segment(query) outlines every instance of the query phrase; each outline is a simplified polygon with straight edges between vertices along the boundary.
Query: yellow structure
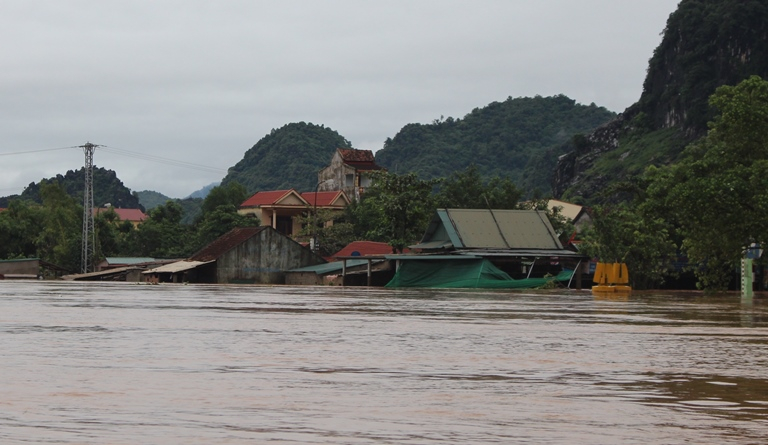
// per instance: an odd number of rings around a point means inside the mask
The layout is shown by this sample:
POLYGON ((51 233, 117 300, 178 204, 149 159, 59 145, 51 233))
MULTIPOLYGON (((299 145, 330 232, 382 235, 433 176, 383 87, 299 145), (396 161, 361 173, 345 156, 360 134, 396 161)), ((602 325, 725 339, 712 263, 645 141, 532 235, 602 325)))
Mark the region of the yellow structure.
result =
POLYGON ((593 280, 597 284, 591 288, 593 295, 598 295, 602 296, 606 295, 623 294, 628 295, 632 289, 629 285, 628 269, 626 263, 597 263, 593 280))

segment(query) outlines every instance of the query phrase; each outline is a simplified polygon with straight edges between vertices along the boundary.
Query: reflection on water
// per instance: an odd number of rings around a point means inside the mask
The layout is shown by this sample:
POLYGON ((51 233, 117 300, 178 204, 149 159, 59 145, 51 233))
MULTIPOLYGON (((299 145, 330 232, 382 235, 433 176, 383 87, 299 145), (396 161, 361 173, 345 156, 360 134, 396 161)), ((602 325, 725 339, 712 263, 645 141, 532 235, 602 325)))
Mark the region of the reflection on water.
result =
POLYGON ((364 289, 59 283, 0 281, 0 338, 3 344, 0 387, 0 443, 117 444, 219 444, 276 442, 291 444, 547 443, 552 444, 761 444, 768 433, 768 321, 765 301, 758 298, 744 305, 737 296, 716 297, 634 294, 624 299, 596 299, 588 292, 551 293, 537 292, 364 289))

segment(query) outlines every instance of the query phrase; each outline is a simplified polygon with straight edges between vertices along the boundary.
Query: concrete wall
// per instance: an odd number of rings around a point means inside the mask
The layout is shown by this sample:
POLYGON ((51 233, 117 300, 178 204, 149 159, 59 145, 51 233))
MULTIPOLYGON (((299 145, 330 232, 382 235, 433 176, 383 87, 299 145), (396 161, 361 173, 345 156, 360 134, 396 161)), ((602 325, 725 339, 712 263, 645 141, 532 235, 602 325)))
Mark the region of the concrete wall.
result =
POLYGON ((221 256, 216 262, 217 283, 242 283, 285 284, 285 271, 323 263, 322 259, 303 246, 272 229, 266 229, 221 256))
POLYGON ((38 259, 25 259, 21 260, 16 260, 0 261, 0 275, 34 275, 36 276, 40 274, 40 263, 38 259))

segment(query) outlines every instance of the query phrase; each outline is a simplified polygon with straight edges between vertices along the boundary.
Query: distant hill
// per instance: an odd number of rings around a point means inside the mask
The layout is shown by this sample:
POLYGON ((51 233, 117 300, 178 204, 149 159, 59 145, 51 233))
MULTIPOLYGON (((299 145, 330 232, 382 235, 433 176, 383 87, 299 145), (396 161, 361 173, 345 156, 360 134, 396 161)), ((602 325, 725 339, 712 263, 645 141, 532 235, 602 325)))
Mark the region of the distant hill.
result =
POLYGON ((317 172, 329 163, 337 148, 351 148, 351 143, 335 131, 322 125, 301 122, 288 124, 278 129, 274 129, 260 140, 251 148, 245 152, 244 158, 231 168, 220 184, 225 185, 234 180, 245 186, 249 193, 264 190, 277 190, 294 188, 300 191, 311 191, 317 186, 317 172))
POLYGON ((547 194, 551 189, 551 175, 558 155, 564 152, 563 144, 579 133, 586 133, 615 118, 616 114, 594 104, 582 105, 563 95, 550 97, 512 98, 475 109, 461 119, 442 118, 429 124, 407 124, 392 138, 386 140, 383 148, 376 153, 376 162, 390 171, 399 173, 414 172, 424 179, 445 177, 474 163, 483 176, 508 177, 530 194, 535 188, 547 194))
POLYGON ((221 182, 214 182, 190 194, 187 198, 200 198, 204 199, 213 188, 217 187, 220 183, 221 182))
POLYGON ((141 205, 148 211, 160 205, 164 205, 168 200, 175 200, 161 193, 154 191, 146 190, 133 193, 138 197, 138 198, 141 205))
POLYGON ((599 202, 609 198, 600 194, 618 181, 630 181, 651 165, 663 165, 676 162, 683 148, 689 143, 706 134, 708 121, 712 119, 714 111, 708 105, 708 99, 720 85, 734 85, 752 75, 768 78, 768 4, 763 0, 683 0, 668 18, 661 42, 650 59, 642 94, 638 102, 628 108, 615 120, 569 145, 567 154, 559 158, 553 181, 554 196, 576 201, 599 202))
MULTIPOLYGON (((100 207, 108 204, 120 208, 144 208, 140 205, 138 197, 132 194, 129 188, 125 187, 122 181, 118 179, 114 171, 94 166, 93 171, 93 183, 94 205, 100 207)), ((83 200, 85 177, 84 167, 74 171, 70 170, 65 174, 42 180, 36 183, 30 183, 21 194, 7 197, 0 198, 0 207, 7 207, 8 200, 19 199, 42 203, 40 192, 41 185, 47 183, 57 183, 62 186, 67 193, 81 203, 83 200)))

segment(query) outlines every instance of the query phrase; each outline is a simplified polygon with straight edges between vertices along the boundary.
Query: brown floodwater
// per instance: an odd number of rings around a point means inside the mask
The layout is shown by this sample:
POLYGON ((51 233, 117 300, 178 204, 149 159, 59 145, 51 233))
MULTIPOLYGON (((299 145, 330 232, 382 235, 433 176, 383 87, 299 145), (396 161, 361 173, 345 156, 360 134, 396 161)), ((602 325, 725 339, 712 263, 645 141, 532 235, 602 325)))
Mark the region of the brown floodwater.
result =
POLYGON ((551 292, 368 289, 362 288, 165 285, 0 281, 0 444, 482 444, 755 444, 768 442, 768 300, 742 302, 738 296, 717 297, 641 294, 622 300, 597 299, 582 291, 551 292))

